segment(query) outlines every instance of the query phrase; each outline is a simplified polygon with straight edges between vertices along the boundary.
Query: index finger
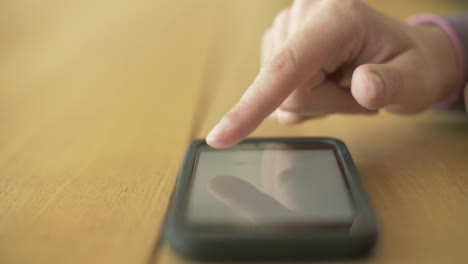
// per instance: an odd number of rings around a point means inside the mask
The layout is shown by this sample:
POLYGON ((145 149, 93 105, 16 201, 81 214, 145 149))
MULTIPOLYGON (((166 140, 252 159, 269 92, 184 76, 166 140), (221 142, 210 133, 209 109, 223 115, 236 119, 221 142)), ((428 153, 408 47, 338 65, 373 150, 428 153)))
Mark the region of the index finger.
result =
POLYGON ((292 93, 294 89, 302 84, 310 78, 316 75, 325 64, 332 51, 338 50, 343 43, 340 39, 345 31, 340 27, 342 23, 338 23, 335 18, 333 22, 329 15, 315 15, 313 21, 309 21, 307 27, 300 30, 290 37, 284 46, 277 51, 270 61, 263 65, 257 77, 238 102, 221 120, 210 133, 207 137, 207 143, 216 148, 226 147, 236 144, 248 135, 292 93))

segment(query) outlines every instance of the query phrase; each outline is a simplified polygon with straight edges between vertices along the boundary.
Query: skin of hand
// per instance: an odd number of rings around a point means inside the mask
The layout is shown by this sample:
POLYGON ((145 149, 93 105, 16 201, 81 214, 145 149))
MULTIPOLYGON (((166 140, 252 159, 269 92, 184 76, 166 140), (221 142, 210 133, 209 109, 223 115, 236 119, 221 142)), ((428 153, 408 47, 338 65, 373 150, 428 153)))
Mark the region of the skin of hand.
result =
POLYGON ((280 12, 264 35, 262 46, 262 55, 263 63, 256 78, 235 106, 224 116, 207 137, 207 143, 214 148, 222 148, 236 144, 246 137, 269 115, 274 116, 280 123, 293 124, 309 119, 336 113, 371 114, 383 108, 396 113, 408 114, 422 111, 450 95, 456 89, 457 75, 457 63, 454 50, 446 34, 436 26, 411 26, 384 15, 356 0, 296 0, 291 7, 280 12))

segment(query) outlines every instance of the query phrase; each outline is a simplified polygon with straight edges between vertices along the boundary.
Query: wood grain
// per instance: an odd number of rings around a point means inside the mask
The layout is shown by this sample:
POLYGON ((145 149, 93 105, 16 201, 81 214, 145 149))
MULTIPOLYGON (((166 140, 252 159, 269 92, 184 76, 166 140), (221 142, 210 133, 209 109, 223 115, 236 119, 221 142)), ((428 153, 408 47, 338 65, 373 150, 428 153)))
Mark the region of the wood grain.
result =
POLYGON ((198 97, 212 36, 215 2, 169 1, 67 1, 35 1, 2 3, 2 32, 9 31, 0 51, 0 263, 143 263, 147 261, 158 232, 182 153, 189 140, 198 97))
MULTIPOLYGON (((259 45, 262 32, 271 22, 275 13, 288 5, 289 1, 255 0, 221 1, 217 0, 95 1, 38 1, 25 0, 0 2, 0 263, 147 263, 158 235, 183 151, 192 138, 205 136, 218 119, 239 97, 255 76, 258 69, 259 45)), ((347 143, 355 158, 364 183, 376 208, 381 226, 381 236, 374 255, 365 261, 369 263, 462 263, 467 260, 468 184, 468 144, 466 115, 428 113, 413 117, 399 117, 383 114, 373 117, 334 116, 293 127, 283 127, 268 121, 255 132, 255 136, 305 136, 323 135, 341 138, 347 143)), ((451 13, 459 9, 460 3, 445 1, 379 1, 368 2, 383 12, 399 17, 419 12, 451 13)), ((161 263, 191 263, 175 256, 167 247, 163 247, 161 263)))

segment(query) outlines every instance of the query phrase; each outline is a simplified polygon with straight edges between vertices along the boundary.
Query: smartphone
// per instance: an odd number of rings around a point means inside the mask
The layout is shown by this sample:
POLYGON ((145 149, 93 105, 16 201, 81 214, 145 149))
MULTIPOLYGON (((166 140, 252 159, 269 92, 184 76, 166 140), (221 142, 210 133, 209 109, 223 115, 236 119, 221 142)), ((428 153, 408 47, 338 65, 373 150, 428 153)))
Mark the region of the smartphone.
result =
POLYGON ((214 149, 208 146, 204 140, 196 140, 189 146, 179 173, 166 220, 165 236, 172 250, 178 254, 189 258, 210 260, 277 259, 345 258, 363 256, 369 252, 375 243, 377 236, 377 224, 371 205, 360 182, 358 174, 350 154, 344 143, 334 138, 250 138, 235 146, 224 149, 214 149))

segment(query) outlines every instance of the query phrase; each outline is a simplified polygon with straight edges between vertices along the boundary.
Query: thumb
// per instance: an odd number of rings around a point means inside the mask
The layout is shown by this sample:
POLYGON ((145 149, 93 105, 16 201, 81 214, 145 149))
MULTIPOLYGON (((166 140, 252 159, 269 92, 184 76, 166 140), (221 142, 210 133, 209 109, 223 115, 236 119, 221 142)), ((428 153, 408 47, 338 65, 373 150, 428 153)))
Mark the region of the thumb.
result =
POLYGON ((391 105, 392 109, 398 112, 408 113, 421 111, 430 104, 430 97, 426 93, 426 86, 415 62, 408 54, 398 57, 386 64, 367 64, 359 66, 353 73, 351 88, 352 95, 359 104, 368 109, 374 110, 391 105))

